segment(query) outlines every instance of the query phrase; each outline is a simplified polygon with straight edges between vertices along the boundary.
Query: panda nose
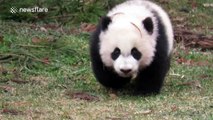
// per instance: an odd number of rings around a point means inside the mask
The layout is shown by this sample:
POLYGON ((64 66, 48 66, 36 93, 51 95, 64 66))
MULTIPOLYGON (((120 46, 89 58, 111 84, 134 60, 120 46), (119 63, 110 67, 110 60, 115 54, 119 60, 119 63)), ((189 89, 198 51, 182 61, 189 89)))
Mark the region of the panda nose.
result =
POLYGON ((131 72, 131 69, 121 69, 119 70, 125 74, 127 74, 131 72))

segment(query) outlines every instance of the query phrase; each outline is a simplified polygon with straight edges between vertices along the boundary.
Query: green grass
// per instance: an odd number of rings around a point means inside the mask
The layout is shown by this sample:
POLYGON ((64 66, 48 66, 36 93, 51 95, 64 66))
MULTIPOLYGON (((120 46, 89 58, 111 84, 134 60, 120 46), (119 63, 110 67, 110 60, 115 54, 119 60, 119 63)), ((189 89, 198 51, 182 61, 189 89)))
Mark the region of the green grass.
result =
POLYGON ((213 19, 212 21, 213 13, 212 15, 213 10, 212 7, 205 7, 204 4, 212 4, 212 1, 210 0, 197 0, 193 1, 183 0, 171 0, 173 1, 168 1, 168 4, 164 4, 164 8, 166 9, 173 20, 175 22, 177 22, 177 26, 181 26, 184 28, 182 29, 190 28, 192 28, 187 30, 191 30, 194 32, 213 35, 213 33, 211 29, 213 28, 213 19))
MULTIPOLYGON (((7 120, 46 119, 56 120, 61 119, 88 120, 102 120, 100 119, 119 120, 127 119, 134 120, 163 120, 167 119, 171 120, 180 119, 213 120, 213 68, 213 52, 210 50, 202 51, 198 49, 183 48, 181 43, 176 44, 175 51, 172 60, 172 64, 163 88, 161 94, 154 96, 131 96, 128 91, 120 91, 116 94, 108 91, 97 82, 94 77, 91 69, 88 45, 89 41, 89 33, 82 33, 78 35, 72 35, 53 29, 47 29, 47 32, 40 29, 42 25, 38 25, 34 28, 32 24, 0 21, 0 110, 0 119, 7 120), (73 95, 77 92, 86 93, 96 98, 86 100, 74 99, 73 95)), ((200 21, 186 14, 183 16, 190 20, 189 24, 196 24, 200 25, 205 21, 200 21)), ((172 1, 169 6, 175 11, 174 15, 181 14, 177 9, 173 8, 177 1, 172 1)), ((198 8, 198 13, 208 14, 209 10, 198 8)), ((208 30, 204 29, 203 33, 212 33, 208 30)), ((66 26, 62 29, 69 30, 66 26)), ((206 20, 212 22, 211 18, 206 20)), ((182 0, 181 4, 186 4, 182 0)), ((76 97, 80 98, 85 95, 76 97)), ((86 97, 81 99, 87 99, 86 97)))
POLYGON ((160 95, 144 97, 140 96, 132 96, 124 92, 118 92, 117 97, 110 97, 111 93, 107 92, 105 88, 101 87, 96 81, 92 73, 89 59, 88 44, 89 34, 81 34, 76 36, 70 35, 62 35, 58 36, 59 33, 52 31, 45 33, 31 29, 27 26, 21 27, 16 27, 20 23, 8 23, 2 22, 3 26, 12 31, 3 33, 3 38, 0 47, 0 51, 1 58, 6 57, 10 54, 10 58, 1 60, 0 95, 0 115, 1 119, 26 119, 30 118, 35 119, 139 119, 199 119, 213 119, 212 111, 213 71, 212 69, 213 59, 212 51, 201 52, 199 49, 188 49, 188 52, 177 47, 177 52, 173 57, 172 66, 160 95), (76 91, 91 94, 98 97, 98 101, 90 101, 76 99, 72 99, 69 94, 76 91), (177 62, 179 58, 194 61, 189 64, 187 62, 179 63, 177 62), (42 42, 36 43, 32 42, 33 36, 38 36, 42 42), (208 61, 204 66, 197 63, 208 61), (49 40, 50 36, 57 40, 49 40), (15 78, 22 82, 14 82, 15 78), (12 110, 6 113, 5 110, 12 110), (47 64, 43 61, 47 59, 47 64), (13 112, 18 112, 15 116, 13 112), (21 83, 26 80, 26 83, 21 83), (3 88, 8 86, 8 89, 3 88))

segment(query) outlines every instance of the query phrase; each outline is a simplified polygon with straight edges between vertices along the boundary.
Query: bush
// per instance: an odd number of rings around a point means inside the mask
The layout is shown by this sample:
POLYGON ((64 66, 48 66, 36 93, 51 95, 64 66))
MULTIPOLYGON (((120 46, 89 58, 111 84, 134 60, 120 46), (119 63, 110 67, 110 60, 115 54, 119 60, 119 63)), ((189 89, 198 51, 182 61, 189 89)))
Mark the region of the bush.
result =
POLYGON ((47 22, 54 22, 56 21, 62 23, 73 22, 71 23, 90 22, 97 22, 97 21, 101 15, 102 16, 105 12, 116 4, 125 0, 107 0, 103 1, 97 0, 71 0, 67 1, 63 0, 24 0, 20 1, 12 0, 4 0, 0 2, 0 19, 8 20, 12 20, 22 22, 22 21, 29 22, 36 22, 40 21, 47 22), (49 12, 19 12, 20 8, 36 8, 34 7, 43 8, 47 8, 49 12), (18 12, 14 13, 11 13, 11 8, 15 8, 18 12))

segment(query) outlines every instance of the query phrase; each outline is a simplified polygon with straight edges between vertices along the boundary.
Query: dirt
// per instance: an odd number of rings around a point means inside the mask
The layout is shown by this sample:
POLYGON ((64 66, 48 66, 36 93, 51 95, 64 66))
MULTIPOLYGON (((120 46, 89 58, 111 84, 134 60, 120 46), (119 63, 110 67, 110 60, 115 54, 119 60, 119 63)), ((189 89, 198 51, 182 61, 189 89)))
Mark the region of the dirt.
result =
POLYGON ((68 95, 71 99, 84 100, 90 102, 95 101, 99 101, 100 100, 99 97, 98 97, 94 95, 89 94, 91 93, 81 92, 67 92, 66 95, 68 95))
POLYGON ((17 115, 22 115, 25 114, 21 111, 14 109, 10 109, 4 108, 1 113, 4 114, 17 115))
POLYGON ((189 30, 186 28, 181 27, 177 27, 173 29, 175 30, 174 32, 175 40, 178 42, 184 42, 185 47, 196 47, 204 49, 208 49, 213 50, 213 36, 209 35, 202 34, 193 32, 189 30))

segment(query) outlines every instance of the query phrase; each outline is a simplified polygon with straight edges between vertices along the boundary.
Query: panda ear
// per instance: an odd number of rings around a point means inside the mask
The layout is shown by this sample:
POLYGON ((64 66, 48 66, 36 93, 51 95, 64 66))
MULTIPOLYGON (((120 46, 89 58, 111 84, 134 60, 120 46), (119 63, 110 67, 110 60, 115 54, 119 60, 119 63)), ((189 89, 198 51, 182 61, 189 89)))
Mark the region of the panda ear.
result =
POLYGON ((153 22, 151 18, 149 17, 147 17, 144 21, 143 19, 143 24, 145 28, 148 32, 150 34, 154 33, 153 32, 153 27, 154 29, 153 24, 153 22))
POLYGON ((106 17, 102 17, 101 22, 101 27, 104 32, 108 27, 108 25, 112 22, 110 17, 104 16, 106 17))

